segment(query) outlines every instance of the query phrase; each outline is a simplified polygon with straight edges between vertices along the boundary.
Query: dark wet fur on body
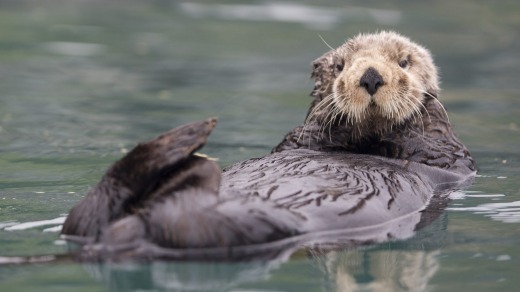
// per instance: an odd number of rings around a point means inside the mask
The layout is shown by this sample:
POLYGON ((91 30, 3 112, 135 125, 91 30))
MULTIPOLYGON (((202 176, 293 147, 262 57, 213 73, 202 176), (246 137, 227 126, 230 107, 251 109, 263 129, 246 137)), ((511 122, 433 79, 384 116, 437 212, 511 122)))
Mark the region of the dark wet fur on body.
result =
MULTIPOLYGON (((395 69, 385 58, 380 77, 371 71, 363 77, 373 84, 360 83, 371 93, 369 105, 357 95, 364 94, 363 87, 350 96, 344 87, 349 81, 348 54, 357 44, 346 43, 347 51, 333 50, 314 62, 312 77, 315 81, 314 98, 304 124, 291 131, 269 155, 235 164, 222 172, 213 161, 193 153, 203 146, 217 119, 209 119, 182 126, 138 146, 110 168, 100 181, 70 213, 61 232, 69 238, 87 238, 83 259, 103 259, 115 255, 118 246, 129 246, 128 257, 154 257, 150 249, 142 247, 151 245, 163 248, 198 248, 233 247, 277 241, 286 238, 330 230, 353 229, 379 225, 421 211, 435 194, 441 194, 467 185, 475 174, 474 162, 466 148, 454 135, 445 110, 437 99, 438 91, 436 77, 422 76, 412 66, 421 64, 411 52, 404 61, 396 57, 395 69), (391 81, 408 90, 404 109, 393 109, 387 105, 400 96, 387 100, 382 95, 392 85, 391 81), (399 80, 385 80, 385 70, 404 70, 409 63, 409 72, 399 71, 399 80), (357 112, 348 113, 340 108, 346 104, 353 105, 356 100, 363 103, 357 112), (419 77, 426 86, 420 90, 406 85, 415 82, 405 76, 419 77)), ((393 238, 392 232, 385 232, 384 238, 393 238)), ((400 37, 392 47, 402 46, 400 37)))

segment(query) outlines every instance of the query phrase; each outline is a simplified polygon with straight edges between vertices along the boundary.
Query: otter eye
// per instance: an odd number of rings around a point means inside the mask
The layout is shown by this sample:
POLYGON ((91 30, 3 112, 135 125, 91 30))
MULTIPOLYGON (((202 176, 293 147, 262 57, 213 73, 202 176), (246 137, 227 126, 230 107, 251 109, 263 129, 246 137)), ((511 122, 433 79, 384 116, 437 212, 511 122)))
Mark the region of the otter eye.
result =
POLYGON ((406 59, 399 61, 399 63, 398 63, 401 68, 406 68, 408 65, 408 60, 406 59))
POLYGON ((335 66, 335 69, 340 72, 343 70, 344 66, 343 64, 339 63, 338 62, 335 66))

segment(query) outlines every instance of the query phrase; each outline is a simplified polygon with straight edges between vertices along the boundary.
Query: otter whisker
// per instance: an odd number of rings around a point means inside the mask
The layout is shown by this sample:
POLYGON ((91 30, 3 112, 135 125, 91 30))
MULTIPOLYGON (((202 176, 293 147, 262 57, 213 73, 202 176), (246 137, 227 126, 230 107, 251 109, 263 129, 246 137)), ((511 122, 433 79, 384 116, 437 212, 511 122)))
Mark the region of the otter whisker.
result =
POLYGON ((307 118, 307 120, 310 118, 314 117, 319 111, 327 108, 334 102, 333 95, 332 93, 324 98, 318 103, 315 105, 309 114, 307 118))
POLYGON ((321 119, 318 123, 319 128, 318 129, 318 133, 321 140, 323 137, 326 126, 326 122, 327 124, 330 115, 332 114, 333 110, 328 108, 327 106, 328 111, 327 109, 326 113, 321 119))
POLYGON ((408 91, 401 94, 407 98, 405 98, 400 100, 401 103, 403 104, 402 107, 408 109, 408 111, 412 113, 420 112, 420 108, 417 105, 421 103, 415 102, 413 100, 414 95, 408 91))
POLYGON ((415 122, 417 122, 417 119, 419 119, 421 123, 422 133, 423 138, 425 135, 425 129, 422 112, 421 113, 421 108, 417 105, 421 105, 423 107, 422 103, 415 103, 409 99, 405 99, 404 102, 408 104, 412 110, 413 111, 412 114, 414 117, 415 122))
POLYGON ((334 48, 328 44, 320 34, 318 34, 318 36, 327 47, 334 51, 336 51, 336 48, 334 48))
POLYGON ((448 122, 449 124, 450 122, 449 117, 446 110, 442 104, 438 99, 434 97, 433 100, 440 106, 443 111, 446 118, 448 122))
MULTIPOLYGON (((423 103, 418 101, 416 95, 411 92, 408 92, 408 97, 407 101, 412 109, 415 115, 415 120, 417 123, 417 118, 419 118, 421 123, 422 135, 424 138, 425 136, 425 129, 424 120, 421 108, 425 111, 428 116, 429 121, 431 122, 431 117, 427 109, 423 103), (417 102, 412 101, 415 99, 417 102)), ((423 92, 417 88, 413 88, 414 90, 418 90, 419 92, 423 92)))
POLYGON ((310 121, 318 112, 324 108, 327 108, 332 100, 332 99, 328 97, 332 96, 330 95, 324 98, 314 106, 313 107, 306 118, 306 121, 310 121))
POLYGON ((429 121, 431 122, 431 117, 427 109, 424 105, 423 103, 419 103, 419 105, 423 108, 425 112, 428 116, 429 121))
POLYGON ((313 119, 317 121, 320 112, 324 111, 326 112, 330 110, 330 108, 334 107, 334 102, 333 98, 328 98, 326 99, 325 99, 316 106, 315 109, 313 109, 309 115, 310 118, 309 121, 312 121, 313 119))
POLYGON ((331 119, 328 124, 329 124, 328 128, 330 129, 328 129, 329 135, 329 140, 331 144, 332 142, 332 128, 333 124, 339 113, 340 112, 336 111, 335 112, 331 118, 331 119))
POLYGON ((388 119, 394 120, 396 115, 400 115, 399 113, 401 110, 400 99, 396 99, 391 102, 389 102, 383 103, 381 107, 381 115, 387 118, 388 119))
MULTIPOLYGON (((425 113, 426 113, 428 117, 429 123, 431 123, 431 117, 427 109, 424 105, 425 104, 420 103, 419 105, 423 108, 425 113)), ((424 120, 422 112, 419 107, 419 112, 421 119, 423 131, 423 138, 424 136, 424 128, 425 130, 424 124, 424 120)))
MULTIPOLYGON (((333 97, 332 99, 333 94, 330 94, 324 98, 318 103, 315 105, 308 115, 304 123, 302 130, 297 139, 298 143, 307 130, 308 126, 314 121, 317 121, 318 112, 321 110, 326 110, 331 106, 333 105, 333 97)), ((311 136, 309 136, 309 144, 310 146, 310 142, 311 136)))
MULTIPOLYGON (((335 108, 334 108, 327 114, 326 119, 326 120, 323 126, 322 136, 322 138, 324 134, 327 127, 329 128, 329 136, 330 138, 332 124, 334 123, 334 119, 337 115, 339 113, 339 109, 335 108)), ((332 142, 332 139, 329 140, 332 142)))
MULTIPOLYGON (((365 107, 361 107, 360 105, 356 105, 354 118, 355 118, 356 121, 354 121, 360 123, 364 120, 366 120, 367 114, 367 108, 365 107)), ((359 126, 358 129, 360 129, 359 126)))
POLYGON ((426 91, 422 90, 421 91, 422 93, 427 95, 433 98, 435 98, 437 97, 432 94, 426 91))
POLYGON ((338 124, 342 122, 341 121, 343 120, 344 115, 344 111, 341 111, 341 114, 339 118, 338 124))
POLYGON ((306 130, 306 128, 308 125, 308 123, 304 123, 304 124, 301 131, 299 135, 298 134, 297 143, 301 142, 300 141, 300 140, 304 134, 306 130))
POLYGON ((325 105, 325 107, 329 105, 328 104, 334 101, 334 93, 332 93, 326 96, 315 106, 313 110, 319 110, 323 108, 325 105))
POLYGON ((415 88, 416 90, 420 90, 422 94, 424 94, 432 98, 434 102, 436 102, 441 108, 444 114, 447 119, 448 123, 450 123, 449 117, 445 108, 441 102, 435 96, 430 93, 419 88, 415 88))

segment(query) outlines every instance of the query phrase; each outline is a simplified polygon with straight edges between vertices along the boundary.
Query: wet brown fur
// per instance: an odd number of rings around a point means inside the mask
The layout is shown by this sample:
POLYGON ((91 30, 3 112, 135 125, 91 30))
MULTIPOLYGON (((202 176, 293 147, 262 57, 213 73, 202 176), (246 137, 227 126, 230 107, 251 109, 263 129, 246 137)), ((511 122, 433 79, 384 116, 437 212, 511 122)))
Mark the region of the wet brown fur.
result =
POLYGON ((272 152, 303 148, 316 150, 345 151, 364 154, 373 154, 391 158, 406 159, 448 168, 459 167, 469 167, 474 170, 473 161, 468 151, 454 135, 447 113, 438 99, 439 90, 437 69, 428 50, 407 38, 396 33, 383 31, 375 34, 361 34, 349 40, 341 46, 328 52, 313 62, 313 70, 311 77, 315 83, 314 88, 311 94, 314 98, 303 125, 292 130, 272 152), (375 68, 383 77, 384 83, 372 97, 358 82, 369 67, 375 68), (404 59, 408 65, 403 68, 399 65, 404 59))
POLYGON ((312 75, 315 85, 311 94, 314 98, 304 124, 293 129, 269 155, 235 164, 222 172, 214 162, 193 153, 204 144, 217 119, 209 119, 182 126, 136 147, 109 169, 98 184, 72 209, 63 227, 62 234, 91 240, 80 252, 81 259, 94 260, 140 257, 149 258, 165 256, 156 248, 195 248, 240 246, 268 242, 308 233, 378 225, 423 209, 433 194, 462 186, 472 178, 475 169, 474 162, 465 146, 455 137, 445 110, 437 98, 439 91, 436 69, 428 50, 391 31, 356 36, 338 48, 325 54, 314 62, 312 75), (375 93, 369 94, 368 89, 360 86, 360 80, 368 68, 375 68, 385 81, 375 93))

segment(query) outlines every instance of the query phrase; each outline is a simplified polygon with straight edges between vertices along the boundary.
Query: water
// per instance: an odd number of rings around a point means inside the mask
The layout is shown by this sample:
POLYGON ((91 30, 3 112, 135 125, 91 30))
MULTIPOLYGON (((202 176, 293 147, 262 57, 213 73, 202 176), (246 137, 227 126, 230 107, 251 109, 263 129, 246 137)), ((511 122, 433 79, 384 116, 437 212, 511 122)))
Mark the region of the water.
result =
POLYGON ((37 1, 21 0, 0 2, 0 256, 21 256, 63 253, 67 249, 58 236, 59 226, 68 211, 99 178, 108 165, 141 140, 148 139, 176 125, 211 116, 219 116, 219 124, 203 152, 220 159, 221 166, 267 153, 287 131, 303 120, 310 98, 309 63, 328 50, 320 36, 334 47, 356 33, 385 29, 397 30, 428 47, 433 53, 442 73, 442 99, 459 136, 478 161, 479 174, 473 187, 455 194, 447 209, 435 222, 407 240, 334 251, 326 254, 299 250, 286 259, 251 263, 173 263, 84 265, 67 262, 0 267, 0 288, 6 291, 200 290, 213 291, 426 291, 514 291, 520 284, 520 144, 520 69, 520 4, 515 1, 444 1, 424 4, 411 1, 387 1, 380 6, 355 0, 347 5, 340 1, 265 2, 229 1, 216 4, 210 1, 187 2, 161 1, 37 1))

